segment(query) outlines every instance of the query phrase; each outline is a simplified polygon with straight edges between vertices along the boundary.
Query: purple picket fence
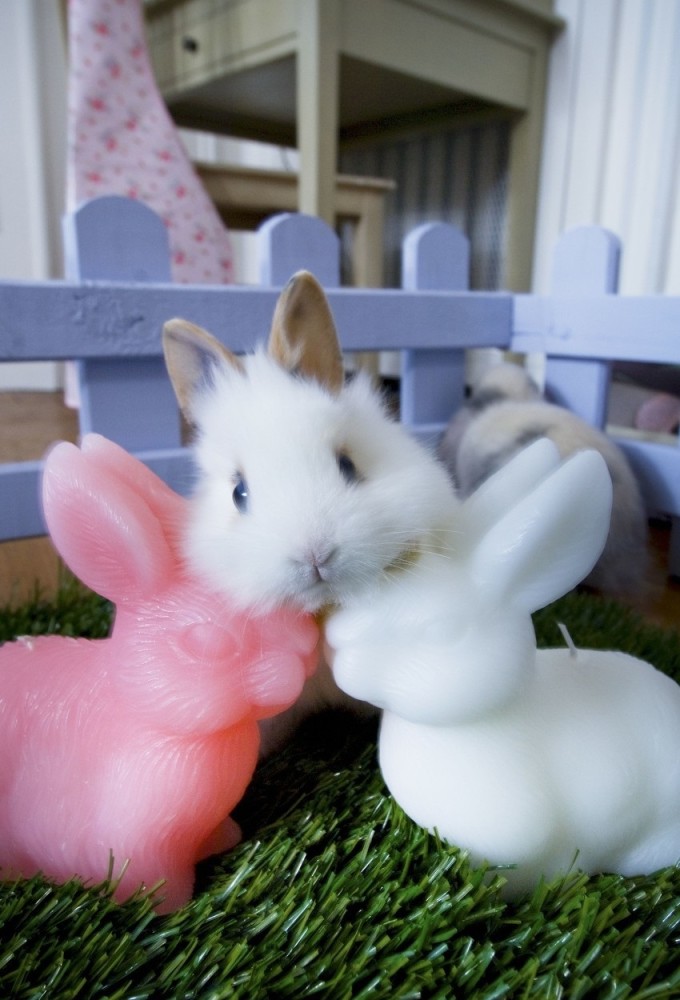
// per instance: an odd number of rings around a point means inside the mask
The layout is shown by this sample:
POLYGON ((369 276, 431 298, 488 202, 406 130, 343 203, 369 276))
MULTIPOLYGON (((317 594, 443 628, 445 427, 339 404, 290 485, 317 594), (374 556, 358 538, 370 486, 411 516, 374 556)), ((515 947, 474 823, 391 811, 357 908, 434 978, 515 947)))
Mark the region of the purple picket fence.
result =
MULTIPOLYGON (((105 434, 138 456, 182 494, 192 490, 192 460, 181 442, 179 416, 162 361, 160 335, 164 321, 178 315, 209 329, 235 352, 247 351, 266 338, 278 290, 298 268, 308 268, 324 283, 345 351, 401 351, 401 420, 418 436, 432 443, 463 400, 465 353, 468 348, 488 347, 546 353, 548 386, 553 396, 598 427, 604 424, 612 363, 619 359, 680 365, 680 297, 626 297, 615 294, 620 248, 615 236, 595 227, 566 233, 556 250, 553 292, 547 296, 468 291, 469 247, 466 238, 452 225, 426 224, 409 235, 404 244, 402 289, 339 288, 340 250, 336 234, 318 219, 296 214, 273 217, 260 228, 260 286, 181 286, 170 283, 167 239, 161 221, 145 206, 115 196, 88 202, 64 222, 67 281, 0 282, 0 361, 64 359, 75 363, 80 401, 80 429, 105 434)), ((675 446, 656 442, 620 440, 641 480, 649 510, 674 519, 671 570, 680 574, 680 450, 675 446)), ((0 464, 0 540, 45 533, 37 495, 41 462, 0 464)))

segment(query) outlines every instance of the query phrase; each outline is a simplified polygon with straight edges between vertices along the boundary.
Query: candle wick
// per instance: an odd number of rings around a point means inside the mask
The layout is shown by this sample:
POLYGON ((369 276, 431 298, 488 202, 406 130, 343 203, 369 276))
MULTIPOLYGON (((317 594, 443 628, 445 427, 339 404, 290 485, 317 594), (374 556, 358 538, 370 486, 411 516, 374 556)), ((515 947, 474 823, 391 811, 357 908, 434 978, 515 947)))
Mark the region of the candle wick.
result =
POLYGON ((577 658, 577 649, 565 624, 558 621, 557 625, 570 651, 570 658, 577 658))

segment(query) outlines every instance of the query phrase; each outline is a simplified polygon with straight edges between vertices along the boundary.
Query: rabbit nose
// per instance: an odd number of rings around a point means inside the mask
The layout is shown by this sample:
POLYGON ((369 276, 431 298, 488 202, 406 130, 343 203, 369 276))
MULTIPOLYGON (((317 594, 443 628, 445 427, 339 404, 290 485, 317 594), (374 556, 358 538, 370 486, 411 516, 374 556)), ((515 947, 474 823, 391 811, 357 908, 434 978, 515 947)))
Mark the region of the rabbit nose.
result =
POLYGON ((327 581, 332 573, 333 566, 337 553, 337 547, 313 549, 309 554, 308 562, 316 581, 327 581))

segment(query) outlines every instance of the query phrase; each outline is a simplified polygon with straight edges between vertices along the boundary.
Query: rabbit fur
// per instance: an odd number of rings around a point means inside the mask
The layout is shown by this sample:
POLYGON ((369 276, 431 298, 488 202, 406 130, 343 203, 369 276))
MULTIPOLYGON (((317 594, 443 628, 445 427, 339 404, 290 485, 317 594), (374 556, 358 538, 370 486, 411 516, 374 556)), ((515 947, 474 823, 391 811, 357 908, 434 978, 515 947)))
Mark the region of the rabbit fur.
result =
POLYGON ((379 741, 380 766, 390 792, 414 821, 469 852, 474 862, 506 867, 506 895, 515 896, 531 889, 541 877, 565 873, 574 865, 587 872, 613 871, 629 875, 648 873, 680 860, 680 686, 645 662, 623 654, 567 649, 536 650, 530 614, 570 589, 591 567, 606 539, 612 493, 606 465, 598 451, 582 451, 561 464, 553 443, 543 438, 513 458, 465 501, 457 518, 463 529, 447 556, 425 554, 405 573, 384 582, 370 604, 355 602, 333 613, 326 626, 336 681, 350 695, 368 700, 383 710, 379 741))
POLYGON ((81 447, 61 442, 47 456, 43 479, 43 509, 52 540, 69 566, 87 585, 116 602, 116 615, 110 638, 95 640, 58 636, 28 637, 4 645, 0 652, 0 864, 3 879, 40 872, 60 881, 75 876, 98 883, 110 873, 118 881, 114 898, 123 900, 138 888, 163 882, 157 912, 171 912, 191 898, 195 863, 206 855, 232 847, 241 837, 229 814, 242 796, 256 766, 259 741, 258 719, 292 705, 317 659, 318 630, 311 617, 283 609, 264 617, 236 611, 187 571, 180 546, 188 504, 131 455, 98 435, 87 435, 81 447))
MULTIPOLYGON (((164 346, 168 370, 182 411, 196 430, 195 453, 199 473, 186 540, 186 554, 194 571, 232 600, 267 608, 290 605, 322 615, 326 610, 360 594, 367 600, 375 584, 417 550, 441 550, 455 498, 448 476, 436 459, 390 418, 367 377, 360 373, 346 385, 337 334, 325 294, 310 272, 298 272, 284 289, 276 306, 268 346, 237 359, 211 335, 183 320, 171 320, 164 329, 164 346)), ((304 695, 288 714, 268 721, 263 728, 263 753, 280 744, 303 716, 328 705, 368 712, 339 691, 324 661, 305 687, 304 695)))
POLYGON ((638 483, 621 449, 605 435, 565 408, 546 402, 526 371, 516 364, 497 364, 483 374, 473 388, 470 400, 452 418, 440 442, 438 451, 461 497, 467 497, 494 472, 531 441, 544 436, 553 441, 563 458, 585 448, 594 448, 604 456, 613 483, 614 499, 609 533, 602 555, 584 583, 612 596, 637 598, 645 596, 652 566, 649 558, 647 516, 638 483))

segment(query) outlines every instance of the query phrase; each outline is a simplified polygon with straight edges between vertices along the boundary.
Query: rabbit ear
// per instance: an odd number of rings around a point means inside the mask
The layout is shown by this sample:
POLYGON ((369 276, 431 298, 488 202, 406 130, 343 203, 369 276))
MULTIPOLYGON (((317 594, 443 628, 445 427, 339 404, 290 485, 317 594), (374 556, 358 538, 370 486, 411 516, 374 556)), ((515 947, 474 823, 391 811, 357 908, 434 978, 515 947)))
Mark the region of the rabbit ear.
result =
POLYGON ((609 529, 612 500, 612 483, 605 461, 598 451, 580 451, 550 474, 491 528, 478 544, 471 557, 471 571, 479 589, 493 601, 504 601, 530 612, 549 604, 579 583, 591 571, 605 544, 609 529))
POLYGON ((290 280, 280 295, 274 314, 268 347, 270 355, 286 369, 316 380, 336 395, 341 390, 344 380, 344 365, 334 322, 323 288, 309 271, 299 271, 290 280))
POLYGON ((469 538, 480 539, 485 532, 554 470, 560 465, 559 450, 549 438, 540 438, 514 456, 470 495, 462 505, 461 515, 465 520, 465 530, 469 538))
POLYGON ((72 444, 63 442, 54 447, 45 460, 42 489, 43 510, 49 532, 55 546, 75 575, 93 590, 118 603, 149 595, 155 590, 166 586, 175 568, 175 559, 157 518, 133 482, 119 478, 115 471, 104 468, 72 444))
POLYGON ((178 555, 180 551, 181 540, 187 512, 187 501, 175 492, 143 463, 114 442, 96 433, 89 433, 81 440, 81 450, 86 456, 91 467, 109 473, 144 500, 159 522, 169 543, 178 555))
POLYGON ((189 421, 193 421, 193 403, 197 395, 213 383, 215 371, 221 368, 231 368, 243 373, 243 366, 239 359, 206 330, 183 319, 175 318, 165 323, 163 329, 163 348, 167 370, 181 410, 189 421))

